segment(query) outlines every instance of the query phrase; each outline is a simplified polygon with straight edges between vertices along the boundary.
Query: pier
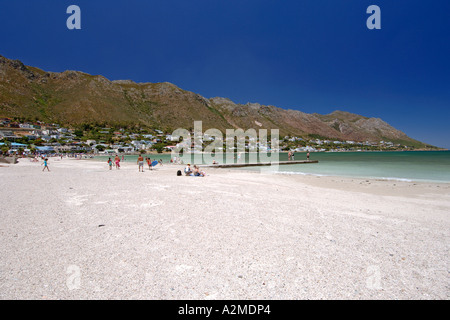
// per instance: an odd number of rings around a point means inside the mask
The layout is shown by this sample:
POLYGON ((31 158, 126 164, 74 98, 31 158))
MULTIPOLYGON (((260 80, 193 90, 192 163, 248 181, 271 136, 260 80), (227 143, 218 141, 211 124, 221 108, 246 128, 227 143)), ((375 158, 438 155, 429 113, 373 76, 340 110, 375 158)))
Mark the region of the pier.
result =
POLYGON ((243 167, 260 166, 281 165, 305 164, 316 163, 320 162, 317 160, 295 160, 291 161, 270 162, 256 163, 239 163, 223 164, 203 165, 200 167, 219 168, 234 168, 243 167))

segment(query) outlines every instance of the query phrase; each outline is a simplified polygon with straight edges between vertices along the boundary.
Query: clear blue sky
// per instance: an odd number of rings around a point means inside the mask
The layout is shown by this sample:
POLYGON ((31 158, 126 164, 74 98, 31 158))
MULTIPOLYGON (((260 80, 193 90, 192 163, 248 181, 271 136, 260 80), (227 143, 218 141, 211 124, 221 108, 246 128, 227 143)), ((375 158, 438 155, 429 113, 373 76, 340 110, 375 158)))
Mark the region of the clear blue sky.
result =
POLYGON ((144 0, 110 1, 96 0, 16 0, 12 1, 0 0, 0 54, 11 59, 21 59, 24 63, 49 71, 79 70, 92 74, 100 74, 112 80, 129 79, 139 82, 169 82, 207 97, 227 97, 238 103, 257 102, 268 105, 324 114, 337 110, 342 110, 382 119, 416 139, 442 147, 450 147, 450 1, 384 0, 294 0, 290 1, 246 0, 166 0, 162 1, 144 0), (68 30, 66 9, 72 3, 81 7, 82 30, 68 30), (374 4, 381 8, 381 30, 367 30, 367 7, 374 4))

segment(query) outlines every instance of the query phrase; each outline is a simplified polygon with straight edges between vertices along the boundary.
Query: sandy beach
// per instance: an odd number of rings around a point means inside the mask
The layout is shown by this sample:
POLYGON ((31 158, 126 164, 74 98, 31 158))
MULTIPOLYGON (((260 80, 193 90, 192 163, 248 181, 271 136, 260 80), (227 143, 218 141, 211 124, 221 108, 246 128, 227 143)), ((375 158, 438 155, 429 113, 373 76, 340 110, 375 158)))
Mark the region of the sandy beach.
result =
POLYGON ((0 299, 448 299, 450 295, 449 276, 450 184, 274 174, 223 169, 205 168, 207 177, 175 176, 181 166, 165 165, 153 171, 138 172, 138 165, 124 162, 120 170, 109 170, 107 163, 85 160, 49 158, 50 172, 42 172, 43 165, 22 158, 16 166, 3 164, 0 168, 0 256, 0 299))

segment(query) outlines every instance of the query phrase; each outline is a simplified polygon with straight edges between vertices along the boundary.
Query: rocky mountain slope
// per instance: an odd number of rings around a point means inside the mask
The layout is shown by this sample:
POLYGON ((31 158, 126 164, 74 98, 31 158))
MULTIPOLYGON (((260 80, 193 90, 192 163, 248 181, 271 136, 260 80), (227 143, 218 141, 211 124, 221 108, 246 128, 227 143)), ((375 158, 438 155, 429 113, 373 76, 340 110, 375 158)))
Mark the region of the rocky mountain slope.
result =
POLYGON ((170 83, 137 83, 128 80, 118 81, 111 81, 100 75, 96 76, 77 71, 66 71, 61 73, 47 72, 34 67, 26 66, 21 62, 0 56, 0 116, 7 117, 17 116, 29 119, 55 122, 67 125, 86 123, 145 126, 163 129, 170 131, 179 128, 192 128, 195 120, 203 120, 203 129, 216 128, 223 131, 228 128, 241 128, 245 130, 251 128, 280 129, 280 135, 314 136, 341 140, 372 141, 386 140, 406 144, 420 146, 424 144, 410 138, 404 133, 394 128, 379 118, 370 118, 337 110, 329 115, 309 114, 294 110, 287 110, 273 106, 262 105, 255 103, 237 104, 226 98, 205 98, 198 94, 184 90, 170 83))

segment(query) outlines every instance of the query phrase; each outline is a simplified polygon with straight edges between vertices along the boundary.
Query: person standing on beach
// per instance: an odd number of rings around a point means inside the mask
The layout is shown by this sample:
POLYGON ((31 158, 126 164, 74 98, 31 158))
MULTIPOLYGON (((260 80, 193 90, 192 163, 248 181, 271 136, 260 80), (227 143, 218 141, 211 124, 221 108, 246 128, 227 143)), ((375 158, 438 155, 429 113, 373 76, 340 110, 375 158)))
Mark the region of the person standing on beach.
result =
POLYGON ((296 160, 294 158, 294 151, 292 151, 291 155, 292 161, 296 160))
POLYGON ((308 150, 307 155, 307 159, 309 162, 310 153, 308 150))
POLYGON ((112 169, 113 162, 111 158, 109 158, 107 162, 109 166, 109 170, 113 170, 112 169))
POLYGON ((42 171, 43 171, 47 168, 48 171, 50 171, 48 165, 48 158, 45 158, 43 163, 44 167, 42 171))
POLYGON ((120 169, 120 159, 118 155, 116 155, 115 159, 115 163, 116 169, 120 169))
POLYGON ((291 156, 292 154, 290 150, 288 153, 288 161, 291 161, 291 156))
POLYGON ((142 155, 139 155, 138 159, 137 160, 139 172, 141 172, 141 168, 142 168, 142 172, 144 172, 144 157, 143 159, 142 155))

